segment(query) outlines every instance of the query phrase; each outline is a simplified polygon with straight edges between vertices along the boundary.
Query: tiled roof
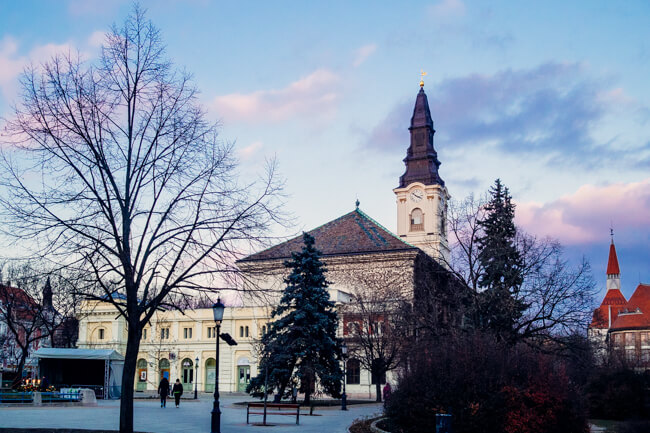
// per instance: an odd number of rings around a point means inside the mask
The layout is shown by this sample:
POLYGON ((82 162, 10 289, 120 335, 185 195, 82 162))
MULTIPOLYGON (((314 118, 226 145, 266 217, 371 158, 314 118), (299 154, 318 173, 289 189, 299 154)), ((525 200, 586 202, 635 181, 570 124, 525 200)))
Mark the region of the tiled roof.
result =
POLYGON ((612 330, 628 329, 633 328, 646 328, 650 329, 650 284, 643 284, 639 284, 634 293, 624 308, 619 314, 612 326, 612 330))
POLYGON ((590 327, 595 328, 608 328, 610 323, 609 318, 610 310, 611 312, 611 323, 613 324, 617 317, 620 310, 624 309, 627 301, 619 289, 609 289, 599 308, 594 311, 593 318, 590 327))
POLYGON ((618 274, 620 274, 620 272, 616 251, 615 246, 613 242, 610 245, 609 257, 608 261, 607 270, 607 275, 618 274))
MULTIPOLYGON (((357 254, 412 250, 417 250, 417 248, 405 242, 379 224, 359 209, 355 210, 308 232, 315 240, 315 247, 321 251, 324 256, 357 254)), ((303 239, 302 235, 240 260, 242 262, 290 258, 292 252, 299 252, 303 247, 303 239)))

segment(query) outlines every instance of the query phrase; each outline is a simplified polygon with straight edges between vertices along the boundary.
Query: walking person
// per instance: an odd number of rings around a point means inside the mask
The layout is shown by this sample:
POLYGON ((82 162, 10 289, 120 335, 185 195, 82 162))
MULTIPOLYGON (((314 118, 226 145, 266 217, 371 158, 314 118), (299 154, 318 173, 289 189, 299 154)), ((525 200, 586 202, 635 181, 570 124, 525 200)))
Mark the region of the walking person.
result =
POLYGON ((163 377, 160 382, 158 389, 158 392, 160 396, 161 402, 161 408, 166 407, 166 400, 169 393, 170 387, 169 380, 165 377, 163 377))
POLYGON ((183 393, 183 387, 178 378, 173 386, 172 393, 175 399, 175 404, 177 409, 179 407, 180 399, 183 393))

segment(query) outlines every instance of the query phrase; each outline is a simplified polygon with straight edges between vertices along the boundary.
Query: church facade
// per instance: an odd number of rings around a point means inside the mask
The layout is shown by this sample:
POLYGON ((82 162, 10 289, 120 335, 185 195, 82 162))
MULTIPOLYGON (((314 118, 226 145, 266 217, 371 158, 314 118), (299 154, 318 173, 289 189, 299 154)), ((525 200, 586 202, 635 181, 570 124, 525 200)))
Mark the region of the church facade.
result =
MULTIPOLYGON (((404 161, 406 167, 395 190, 398 220, 396 234, 386 229, 357 207, 353 210, 308 232, 313 237, 328 271, 326 277, 331 283, 328 290, 340 313, 339 336, 345 339, 349 337, 350 316, 344 313, 361 288, 368 290, 380 290, 389 283, 392 288, 399 287, 399 296, 412 301, 419 293, 437 291, 436 283, 446 271, 449 258, 446 221, 447 205, 450 196, 438 171, 440 165, 433 141, 435 132, 426 94, 421 82, 409 128, 410 141, 404 161)), ((258 373, 255 346, 265 331, 273 305, 276 305, 284 286, 283 279, 289 274, 283 262, 291 257, 291 252, 302 250, 302 235, 239 260, 237 264, 243 275, 243 297, 243 307, 227 307, 222 329, 229 333, 241 344, 231 347, 222 344, 219 384, 222 391, 242 391, 251 377, 258 373)), ((171 379, 180 378, 183 383, 193 388, 196 379, 199 391, 210 391, 214 375, 214 335, 210 334, 213 325, 210 309, 198 309, 184 314, 170 311, 158 313, 151 322, 148 332, 143 337, 135 387, 140 390, 154 390, 161 375, 169 375, 171 379)), ((81 317, 79 347, 94 347, 113 348, 124 353, 127 335, 112 312, 99 305, 94 305, 81 317), (107 329, 102 335, 105 341, 99 341, 101 327, 107 329)), ((346 364, 346 390, 349 396, 374 398, 373 380, 394 381, 390 371, 386 377, 374 377, 352 353, 346 364)), ((449 312, 450 306, 441 305, 442 317, 449 312)))

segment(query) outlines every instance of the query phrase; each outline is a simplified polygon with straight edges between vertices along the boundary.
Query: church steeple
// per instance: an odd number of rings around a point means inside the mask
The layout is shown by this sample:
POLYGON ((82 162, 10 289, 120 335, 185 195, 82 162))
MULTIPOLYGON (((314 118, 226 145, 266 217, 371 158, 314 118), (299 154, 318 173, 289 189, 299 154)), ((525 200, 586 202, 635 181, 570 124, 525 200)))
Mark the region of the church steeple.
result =
POLYGON ((433 139, 435 132, 423 80, 421 81, 409 127, 410 141, 405 160, 406 170, 399 180, 399 186, 393 190, 397 199, 397 234, 407 242, 419 248, 445 265, 449 263, 449 247, 447 237, 447 203, 450 197, 443 181, 440 177, 438 171, 440 163, 433 145, 433 139))
POLYGON ((435 132, 428 102, 427 96, 423 88, 423 82, 421 82, 420 90, 417 95, 414 109, 409 129, 410 133, 410 145, 408 149, 406 158, 403 160, 406 165, 406 171, 400 178, 399 187, 403 188, 410 184, 417 182, 427 185, 439 185, 444 186, 444 181, 439 177, 438 170, 440 163, 433 145, 433 140, 435 132))
POLYGON ((613 230, 611 233, 612 238, 610 246, 609 253, 607 269, 607 282, 606 284, 608 292, 610 290, 616 289, 620 290, 620 270, 617 257, 616 249, 614 244, 613 235, 613 230))

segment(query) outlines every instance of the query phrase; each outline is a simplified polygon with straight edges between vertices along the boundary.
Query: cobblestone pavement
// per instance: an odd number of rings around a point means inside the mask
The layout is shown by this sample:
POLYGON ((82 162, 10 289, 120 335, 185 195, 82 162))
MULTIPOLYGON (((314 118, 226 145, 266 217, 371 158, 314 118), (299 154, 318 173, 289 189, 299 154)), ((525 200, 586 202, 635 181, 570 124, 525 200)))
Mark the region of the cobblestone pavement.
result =
MULTIPOLYGON (((374 403, 363 405, 349 406, 349 411, 342 411, 338 408, 316 408, 313 416, 304 415, 301 410, 300 425, 295 425, 295 417, 287 416, 269 416, 267 422, 276 425, 272 427, 246 425, 246 407, 233 404, 248 399, 244 395, 232 395, 223 393, 221 397, 222 420, 220 429, 224 433, 286 432, 305 433, 345 433, 354 419, 372 416, 381 412, 381 405, 374 403)), ((0 427, 43 427, 117 430, 119 418, 119 401, 99 401, 97 407, 0 407, 0 427)), ((156 400, 136 400, 134 404, 134 413, 135 429, 142 432, 163 433, 198 433, 210 432, 210 420, 212 405, 212 395, 204 394, 197 400, 182 400, 179 408, 174 408, 173 398, 164 409, 156 400)), ((251 422, 261 422, 261 416, 251 416, 251 422)))

